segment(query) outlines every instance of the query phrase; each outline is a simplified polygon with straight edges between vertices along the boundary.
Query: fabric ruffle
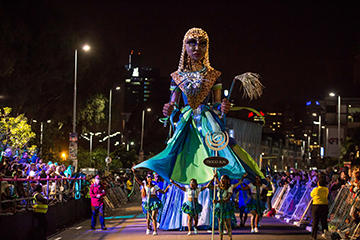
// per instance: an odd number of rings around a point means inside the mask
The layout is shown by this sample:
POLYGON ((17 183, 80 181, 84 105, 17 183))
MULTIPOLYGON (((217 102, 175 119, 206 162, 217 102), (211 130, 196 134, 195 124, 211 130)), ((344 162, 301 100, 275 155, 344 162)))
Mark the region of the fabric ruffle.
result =
POLYGON ((157 210, 161 208, 162 208, 163 205, 161 201, 157 198, 150 198, 149 203, 148 205, 148 201, 143 202, 143 209, 147 210, 146 211, 150 209, 150 211, 157 210))
POLYGON ((220 218, 220 213, 222 217, 223 218, 232 218, 232 217, 234 214, 234 207, 232 203, 230 202, 226 202, 224 203, 217 203, 215 207, 215 216, 216 218, 220 218))
POLYGON ((202 211, 202 205, 200 204, 196 201, 195 204, 195 210, 194 207, 194 203, 189 201, 187 201, 183 203, 181 208, 182 212, 191 216, 194 216, 200 214, 202 211))
POLYGON ((251 199, 247 205, 246 208, 249 211, 253 211, 255 210, 259 215, 263 215, 261 214, 266 210, 266 206, 265 205, 260 199, 260 201, 254 200, 256 199, 251 199))

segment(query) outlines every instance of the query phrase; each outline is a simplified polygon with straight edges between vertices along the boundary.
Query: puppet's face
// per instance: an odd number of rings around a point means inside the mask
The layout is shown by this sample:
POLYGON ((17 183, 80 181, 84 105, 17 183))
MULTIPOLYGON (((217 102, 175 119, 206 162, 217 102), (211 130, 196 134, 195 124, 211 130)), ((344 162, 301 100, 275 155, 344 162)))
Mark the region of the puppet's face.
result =
POLYGON ((186 42, 186 51, 188 55, 192 60, 197 61, 203 59, 207 50, 207 40, 203 37, 199 36, 201 37, 196 37, 187 39, 186 42))

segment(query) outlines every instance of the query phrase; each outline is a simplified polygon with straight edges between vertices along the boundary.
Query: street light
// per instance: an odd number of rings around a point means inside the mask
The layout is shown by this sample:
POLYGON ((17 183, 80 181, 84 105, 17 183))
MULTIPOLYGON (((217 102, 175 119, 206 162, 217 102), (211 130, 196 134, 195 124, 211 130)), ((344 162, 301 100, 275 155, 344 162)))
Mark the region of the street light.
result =
MULTIPOLYGON (((112 89, 110 89, 109 96, 109 112, 108 129, 108 134, 107 151, 107 157, 109 157, 110 151, 110 140, 111 124, 111 118, 112 102, 112 89)), ((120 87, 116 87, 115 90, 119 90, 121 89, 120 87)))
POLYGON ((64 161, 66 161, 66 153, 62 153, 62 157, 64 158, 64 161))
MULTIPOLYGON (((73 134, 77 133, 76 132, 76 109, 77 91, 77 53, 78 49, 75 49, 75 62, 74 81, 74 94, 73 113, 73 134)), ((78 167, 77 160, 77 155, 75 152, 72 157, 73 163, 75 167, 75 171, 77 171, 77 165, 78 167)), ((82 49, 86 51, 90 50, 90 46, 89 45, 85 45, 82 49)), ((77 148, 77 146, 73 146, 71 147, 75 147, 76 150, 77 148)), ((74 151, 70 151, 69 153, 72 152, 74 151)), ((74 142, 73 144, 75 144, 74 142)), ((77 142, 76 143, 77 145, 77 142)), ((70 144, 71 146, 71 143, 70 144)), ((70 149, 70 146, 69 147, 70 149)))
MULTIPOLYGON (((145 108, 142 112, 142 126, 141 139, 141 143, 140 152, 143 152, 143 144, 144 132, 144 128, 145 112, 145 108)), ((151 110, 151 108, 147 108, 146 111, 150 112, 151 110)))
POLYGON ((102 134, 101 132, 93 133, 94 132, 89 132, 90 138, 87 137, 88 134, 87 133, 83 133, 85 134, 80 136, 82 137, 88 141, 89 141, 90 145, 89 148, 90 146, 90 151, 89 149, 90 155, 89 153, 90 157, 90 161, 92 164, 93 160, 92 157, 93 141, 93 136, 98 136, 102 134))
MULTIPOLYGON (((77 132, 76 131, 76 106, 77 88, 77 53, 78 49, 75 49, 75 65, 74 82, 74 97, 73 114, 73 133, 77 132)), ((86 51, 90 50, 90 46, 88 45, 84 45, 82 49, 86 51)))
MULTIPOLYGON (((339 155, 338 164, 340 168, 340 163, 341 147, 340 140, 341 136, 340 131, 340 113, 341 99, 340 95, 337 95, 337 96, 338 104, 337 102, 338 108, 338 142, 337 140, 338 144, 339 155)), ((332 93, 328 94, 332 97, 335 97, 336 95, 336 94, 332 92, 332 93)))

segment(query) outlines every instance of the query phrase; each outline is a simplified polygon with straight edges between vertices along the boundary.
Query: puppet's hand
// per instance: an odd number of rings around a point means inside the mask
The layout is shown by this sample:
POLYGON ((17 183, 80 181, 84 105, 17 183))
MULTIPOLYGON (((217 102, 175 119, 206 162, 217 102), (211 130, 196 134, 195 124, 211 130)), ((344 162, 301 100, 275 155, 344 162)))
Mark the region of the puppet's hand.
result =
POLYGON ((174 102, 172 102, 164 104, 163 111, 163 115, 166 116, 170 116, 172 112, 174 109, 174 102))
POLYGON ((222 113, 227 114, 229 112, 231 105, 231 104, 225 97, 222 101, 221 106, 221 112, 224 112, 222 113))

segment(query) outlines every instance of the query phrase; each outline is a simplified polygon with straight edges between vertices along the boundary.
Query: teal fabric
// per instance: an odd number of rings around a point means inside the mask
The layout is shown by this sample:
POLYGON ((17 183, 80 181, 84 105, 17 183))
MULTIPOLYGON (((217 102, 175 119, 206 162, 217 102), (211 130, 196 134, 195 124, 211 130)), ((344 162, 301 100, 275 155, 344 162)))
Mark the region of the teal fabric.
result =
MULTIPOLYGON (((157 155, 135 166, 134 168, 147 168, 157 173, 168 182, 170 179, 183 184, 188 184, 192 178, 196 178, 199 184, 205 183, 211 180, 213 176, 213 169, 203 164, 203 160, 208 157, 214 156, 214 151, 208 148, 205 142, 205 136, 208 131, 212 133, 221 131, 225 131, 225 127, 219 118, 208 106, 201 105, 201 126, 197 126, 193 116, 193 110, 188 106, 181 110, 180 120, 177 122, 176 129, 173 136, 169 140, 165 149, 157 155)), ((218 173, 221 175, 227 174, 231 179, 238 179, 242 177, 245 171, 239 159, 229 145, 226 148, 218 152, 218 156, 224 157, 229 160, 229 164, 223 168, 218 168, 218 173)))

